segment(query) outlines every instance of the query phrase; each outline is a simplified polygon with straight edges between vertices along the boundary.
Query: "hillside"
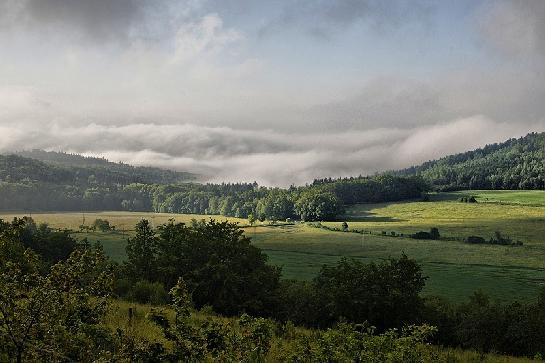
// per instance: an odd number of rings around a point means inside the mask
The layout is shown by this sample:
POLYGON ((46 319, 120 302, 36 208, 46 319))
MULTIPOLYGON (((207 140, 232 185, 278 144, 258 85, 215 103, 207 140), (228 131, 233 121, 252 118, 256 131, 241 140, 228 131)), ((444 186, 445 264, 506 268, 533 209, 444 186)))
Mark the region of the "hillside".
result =
POLYGON ((40 158, 44 161, 19 155, 0 155, 0 210, 56 210, 60 211, 71 210, 99 210, 108 209, 119 210, 131 208, 142 208, 131 190, 132 186, 143 185, 176 185, 193 180, 195 176, 189 173, 178 172, 149 167, 136 167, 119 163, 113 163, 103 159, 87 158, 77 155, 39 151, 33 151, 26 154, 40 158))
POLYGON ((545 133, 530 133, 524 137, 508 140, 502 143, 493 144, 471 151, 448 156, 395 172, 398 175, 418 175, 424 178, 434 189, 446 191, 451 190, 478 189, 545 189, 545 133))
MULTIPOLYGON (((106 183, 128 184, 133 183, 158 184, 175 184, 190 181, 195 179, 196 175, 186 172, 180 172, 151 167, 137 167, 122 163, 114 163, 103 158, 87 157, 80 155, 61 152, 55 152, 35 149, 30 151, 21 151, 14 153, 18 156, 43 162, 48 168, 57 172, 62 171, 76 176, 78 180, 93 175, 97 178, 101 178, 106 183)), ((23 162, 20 158, 18 163, 28 163, 28 161, 23 162)), ((0 172, 4 171, 4 165, 3 163, 0 172)), ((25 171, 33 173, 30 169, 25 171)), ((17 168, 17 162, 13 165, 17 168)), ((6 156, 0 156, 1 159, 6 156)), ((41 165, 38 168, 43 169, 41 165)))

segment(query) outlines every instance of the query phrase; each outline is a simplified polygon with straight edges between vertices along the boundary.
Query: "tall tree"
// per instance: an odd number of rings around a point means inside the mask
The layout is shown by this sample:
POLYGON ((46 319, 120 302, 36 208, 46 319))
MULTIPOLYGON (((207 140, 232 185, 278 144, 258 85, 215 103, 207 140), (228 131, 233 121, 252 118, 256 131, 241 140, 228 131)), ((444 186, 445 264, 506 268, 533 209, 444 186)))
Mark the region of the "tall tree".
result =
POLYGON ((150 281, 154 281, 157 275, 157 265, 156 261, 157 247, 157 237, 155 236, 155 232, 148 220, 142 219, 136 226, 136 234, 133 238, 129 238, 126 248, 127 258, 126 266, 130 273, 129 276, 135 280, 142 279, 150 281))

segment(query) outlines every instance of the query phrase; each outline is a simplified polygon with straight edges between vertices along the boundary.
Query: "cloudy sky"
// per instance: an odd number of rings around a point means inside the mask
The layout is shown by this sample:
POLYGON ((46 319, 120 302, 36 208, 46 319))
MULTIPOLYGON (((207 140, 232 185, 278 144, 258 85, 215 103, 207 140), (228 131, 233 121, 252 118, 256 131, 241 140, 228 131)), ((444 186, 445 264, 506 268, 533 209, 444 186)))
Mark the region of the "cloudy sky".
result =
POLYGON ((268 185, 302 184, 316 177, 358 175, 407 166, 531 132, 545 130, 545 1, 399 0, 163 0, 0 0, 0 148, 2 152, 35 148, 83 153, 139 165, 154 165, 204 174, 211 181, 255 181, 268 185))

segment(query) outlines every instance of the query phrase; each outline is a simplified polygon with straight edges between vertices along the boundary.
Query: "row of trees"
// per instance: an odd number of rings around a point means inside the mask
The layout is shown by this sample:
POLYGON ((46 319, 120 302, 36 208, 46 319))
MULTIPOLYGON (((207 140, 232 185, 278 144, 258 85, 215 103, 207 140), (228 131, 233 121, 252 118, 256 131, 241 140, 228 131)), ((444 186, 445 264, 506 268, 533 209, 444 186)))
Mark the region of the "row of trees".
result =
POLYGON ((369 178, 345 179, 285 189, 260 187, 255 183, 221 184, 199 184, 191 183, 170 185, 152 184, 140 184, 97 186, 66 185, 47 182, 32 181, 0 182, 0 208, 6 210, 110 210, 151 211, 171 213, 222 215, 246 218, 251 215, 260 220, 284 220, 288 218, 297 218, 308 221, 319 220, 333 220, 343 212, 343 207, 347 204, 396 200, 419 197, 426 186, 420 179, 413 177, 396 177, 384 175, 369 178))

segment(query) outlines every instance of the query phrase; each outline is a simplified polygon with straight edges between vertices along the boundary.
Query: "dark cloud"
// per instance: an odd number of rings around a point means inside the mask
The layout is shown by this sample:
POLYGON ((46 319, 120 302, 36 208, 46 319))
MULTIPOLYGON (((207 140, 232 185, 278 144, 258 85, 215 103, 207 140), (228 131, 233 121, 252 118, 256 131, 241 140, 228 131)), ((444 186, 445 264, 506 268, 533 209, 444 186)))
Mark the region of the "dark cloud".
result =
POLYGON ((60 36, 78 41, 88 41, 102 44, 111 42, 120 43, 127 43, 134 39, 156 40, 175 30, 176 23, 185 13, 190 6, 190 0, 171 0, 157 1, 135 0, 0 0, 0 25, 26 31, 37 32, 42 36, 46 35, 60 36))
POLYGON ((340 0, 336 1, 320 0, 300 0, 289 2, 280 15, 261 28, 260 35, 266 35, 287 27, 304 28, 311 34, 319 38, 328 38, 339 31, 359 22, 367 24, 376 30, 383 31, 398 28, 410 23, 417 23, 428 26, 434 9, 433 1, 417 0, 412 1, 404 0, 383 1, 379 0, 340 0))
POLYGON ((140 23, 144 14, 141 2, 136 0, 94 0, 90 1, 82 0, 28 0, 26 11, 29 22, 37 26, 54 26, 58 25, 65 26, 70 30, 76 29, 81 31, 84 35, 96 40, 124 39, 130 36, 130 32, 136 24, 140 23))

